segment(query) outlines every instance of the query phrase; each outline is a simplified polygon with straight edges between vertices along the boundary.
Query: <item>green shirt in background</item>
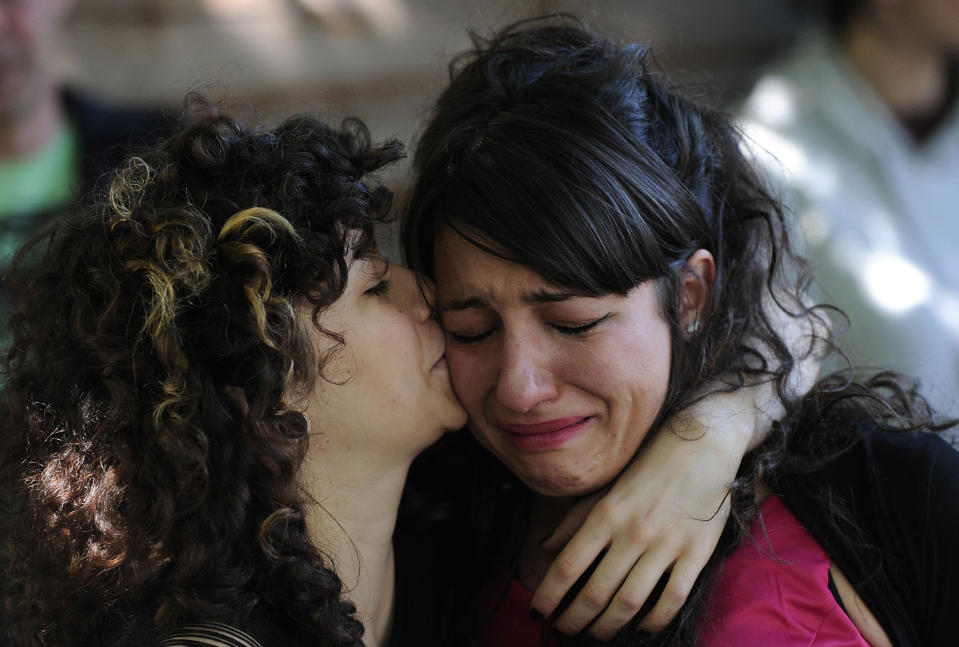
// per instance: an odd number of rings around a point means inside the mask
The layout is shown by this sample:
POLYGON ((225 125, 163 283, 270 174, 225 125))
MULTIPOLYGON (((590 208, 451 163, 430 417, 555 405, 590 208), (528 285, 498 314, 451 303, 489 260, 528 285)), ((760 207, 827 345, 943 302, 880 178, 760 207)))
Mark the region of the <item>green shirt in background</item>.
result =
POLYGON ((6 162, 0 161, 0 265, 5 266, 10 262, 17 248, 32 232, 35 225, 35 216, 40 213, 47 213, 68 203, 80 179, 77 135, 73 127, 68 125, 42 150, 28 158, 6 162))

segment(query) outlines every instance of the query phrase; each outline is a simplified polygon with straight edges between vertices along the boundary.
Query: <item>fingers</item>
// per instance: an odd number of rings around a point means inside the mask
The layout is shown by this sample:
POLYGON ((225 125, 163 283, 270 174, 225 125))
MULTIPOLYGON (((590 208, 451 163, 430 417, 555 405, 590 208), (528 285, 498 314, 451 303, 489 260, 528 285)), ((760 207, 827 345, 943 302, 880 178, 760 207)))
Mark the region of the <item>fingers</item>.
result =
POLYGON ((697 417, 672 420, 682 433, 659 433, 626 469, 606 495, 590 509, 591 501, 576 509, 540 547, 546 549, 559 548, 571 533, 575 533, 553 562, 533 598, 532 606, 545 617, 554 617, 554 627, 565 633, 577 633, 588 627, 594 635, 607 640, 639 613, 661 579, 665 585, 640 626, 652 630, 665 627, 679 611, 717 542, 729 512, 728 488, 752 434, 740 427, 740 418, 727 412, 740 410, 717 400, 701 400, 697 417), (595 568, 569 606, 557 613, 570 589, 596 563, 595 568), (607 554, 595 560, 605 550, 607 554))
POLYGON ((637 628, 645 631, 658 632, 666 628, 683 607, 700 573, 710 559, 729 512, 728 498, 711 521, 698 523, 700 532, 696 534, 694 540, 676 549, 670 550, 666 544, 660 544, 639 560, 616 594, 608 607, 590 628, 590 633, 602 640, 609 640, 624 626, 636 616, 642 616, 637 628), (644 605, 653 607, 647 611, 644 605))
MULTIPOLYGON (((699 523, 699 531, 691 536, 695 538, 681 550, 670 573, 668 582, 651 610, 643 616, 637 628, 647 631, 661 631, 670 623, 685 603, 698 577, 712 555, 730 513, 730 498, 726 497, 713 517, 708 521, 699 523)), ((624 591, 629 586, 628 577, 624 587, 624 591)))
MULTIPOLYGON (((635 617, 640 616, 639 628, 649 631, 660 631, 668 625, 684 605, 702 569, 710 558, 729 512, 728 498, 709 521, 687 518, 674 522, 677 540, 661 536, 643 537, 641 525, 633 525, 630 532, 621 532, 610 541, 608 550, 573 601, 554 621, 553 626, 562 633, 573 635, 588 628, 590 634, 601 640, 609 640, 635 617)), ((583 544, 584 555, 594 554, 595 546, 583 544)), ((552 614, 555 607, 551 606, 549 612, 537 606, 546 615, 552 614)), ((571 583, 577 579, 569 573, 571 583)))
POLYGON ((658 600, 653 607, 643 618, 639 623, 638 628, 645 631, 658 632, 667 627, 685 603, 705 562, 690 565, 676 566, 669 575, 669 580, 658 600))
POLYGON ((637 563, 634 550, 617 555, 611 549, 574 601, 554 622, 554 628, 568 635, 579 633, 599 616, 590 631, 594 636, 604 639, 610 638, 640 611, 662 575, 671 565, 671 551, 646 552, 637 563))
MULTIPOLYGON (((588 516, 587 520, 566 546, 553 561, 545 576, 534 594, 531 606, 546 617, 554 613, 568 591, 606 548, 610 542, 608 531, 599 523, 592 523, 588 516)), ((619 578, 617 585, 623 579, 619 578)))

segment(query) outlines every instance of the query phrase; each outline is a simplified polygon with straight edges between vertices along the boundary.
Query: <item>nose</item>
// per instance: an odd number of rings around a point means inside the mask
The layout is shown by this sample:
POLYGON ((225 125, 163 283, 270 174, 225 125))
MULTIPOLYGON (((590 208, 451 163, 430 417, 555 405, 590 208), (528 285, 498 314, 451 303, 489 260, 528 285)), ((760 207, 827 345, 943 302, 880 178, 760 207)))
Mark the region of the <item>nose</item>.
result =
POLYGON ((554 399, 557 394, 555 380, 550 366, 547 352, 536 341, 529 338, 506 334, 503 341, 501 363, 496 392, 498 402, 508 410, 518 413, 529 413, 539 405, 554 399))
POLYGON ((393 281, 402 292, 400 307, 415 320, 421 322, 429 320, 432 312, 432 302, 435 293, 433 285, 428 279, 418 276, 410 270, 402 267, 394 266, 392 270, 393 281))

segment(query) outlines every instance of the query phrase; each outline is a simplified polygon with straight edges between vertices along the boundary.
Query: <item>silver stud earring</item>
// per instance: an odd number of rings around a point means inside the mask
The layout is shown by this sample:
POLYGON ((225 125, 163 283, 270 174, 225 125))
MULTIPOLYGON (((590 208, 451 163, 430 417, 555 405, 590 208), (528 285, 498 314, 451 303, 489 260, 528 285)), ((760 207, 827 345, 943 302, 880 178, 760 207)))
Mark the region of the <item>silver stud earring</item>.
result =
POLYGON ((698 318, 693 320, 686 324, 684 331, 686 334, 691 335, 696 334, 699 330, 700 326, 700 322, 698 318))

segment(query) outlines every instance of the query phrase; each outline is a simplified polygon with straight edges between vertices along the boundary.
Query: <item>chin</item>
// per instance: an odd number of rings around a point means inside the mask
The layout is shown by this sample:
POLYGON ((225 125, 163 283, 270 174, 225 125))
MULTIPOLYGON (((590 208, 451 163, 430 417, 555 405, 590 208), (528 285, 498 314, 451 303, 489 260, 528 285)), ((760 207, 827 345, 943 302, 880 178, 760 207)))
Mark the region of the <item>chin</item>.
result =
POLYGON ((447 397, 446 405, 445 409, 446 413, 442 418, 445 422, 444 429, 449 430, 458 430, 463 428, 467 425, 468 417, 467 413, 451 390, 447 397))
POLYGON ((448 430, 460 430, 467 426, 468 418, 466 411, 459 406, 457 412, 452 419, 453 420, 452 424, 447 427, 448 430))
POLYGON ((576 498, 588 495, 598 490, 604 486, 572 485, 549 483, 533 483, 523 480, 531 490, 537 494, 545 497, 561 499, 566 498, 576 498))
POLYGON ((418 455, 434 444, 446 433, 446 429, 440 426, 420 427, 414 436, 407 436, 407 440, 408 444, 402 449, 408 449, 412 450, 412 458, 418 455))
POLYGON ((507 466, 534 492, 543 496, 557 498, 577 497, 589 494, 605 486, 611 479, 604 480, 556 467, 549 467, 538 469, 528 469, 528 466, 518 467, 511 465, 507 461, 507 466))
POLYGON ((429 432, 424 432, 423 437, 425 441, 421 450, 433 444, 449 431, 455 431, 461 429, 466 425, 467 417, 466 413, 459 405, 458 401, 454 400, 445 407, 443 411, 432 420, 432 424, 429 432))

